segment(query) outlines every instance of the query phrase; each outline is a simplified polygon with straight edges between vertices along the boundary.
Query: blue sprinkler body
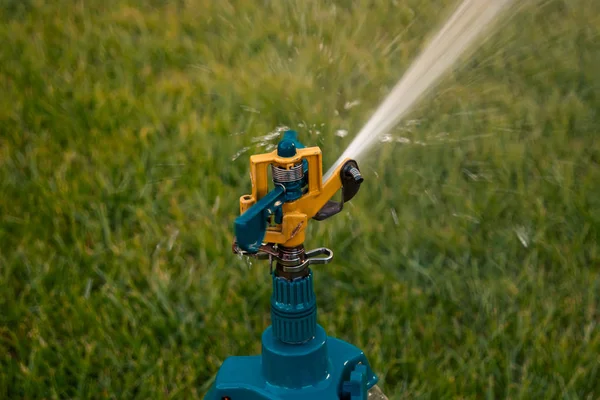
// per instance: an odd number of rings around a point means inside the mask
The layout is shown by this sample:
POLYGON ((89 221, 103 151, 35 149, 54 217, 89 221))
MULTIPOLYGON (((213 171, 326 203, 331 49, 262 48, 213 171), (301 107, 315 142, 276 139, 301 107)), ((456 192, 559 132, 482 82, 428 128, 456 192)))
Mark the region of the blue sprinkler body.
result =
POLYGON ((298 400, 303 399, 326 400, 342 399, 353 400, 367 400, 368 390, 379 381, 373 372, 365 355, 360 349, 339 339, 329 337, 317 321, 317 305, 313 284, 314 277, 310 265, 328 263, 333 257, 331 250, 324 248, 308 251, 303 250, 304 234, 308 219, 323 220, 338 213, 346 202, 355 195, 363 179, 354 160, 348 160, 328 182, 323 183, 320 151, 317 147, 306 148, 298 141, 296 132, 288 131, 284 135, 275 152, 251 157, 253 194, 240 197, 241 214, 235 221, 236 240, 234 244, 234 252, 270 261, 273 291, 271 298, 271 325, 262 334, 262 353, 255 356, 232 356, 224 361, 205 400, 298 400), (329 201, 330 195, 342 189, 342 204, 329 201), (268 190, 267 168, 263 164, 271 167, 274 189, 268 190))

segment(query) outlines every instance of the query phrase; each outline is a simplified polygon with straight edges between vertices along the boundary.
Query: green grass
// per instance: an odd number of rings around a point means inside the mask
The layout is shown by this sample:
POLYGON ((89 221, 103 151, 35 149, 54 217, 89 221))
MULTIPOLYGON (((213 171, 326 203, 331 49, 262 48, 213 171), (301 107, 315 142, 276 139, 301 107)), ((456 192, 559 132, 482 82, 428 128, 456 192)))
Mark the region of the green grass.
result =
MULTIPOLYGON (((240 195, 249 192, 248 154, 265 151, 251 140, 283 124, 297 128, 307 144, 321 145, 328 166, 337 158, 447 14, 453 0, 253 2, 249 1, 0 0, 0 398, 115 398, 165 399, 202 397, 225 357, 259 352, 261 331, 269 324, 269 267, 255 262, 250 268, 231 254, 232 227, 240 195), (343 140, 334 134, 338 128, 352 132, 343 140), (232 155, 246 146, 251 149, 232 162, 232 155), (357 99, 361 104, 347 110, 344 105, 357 99)), ((308 247, 329 246, 337 254, 333 264, 316 268, 316 290, 320 306, 319 320, 328 332, 363 347, 391 399, 445 398, 600 399, 600 3, 596 0, 552 0, 526 7, 414 110, 409 119, 421 122, 394 132, 412 141, 383 146, 362 166, 366 179, 362 191, 342 215, 309 228, 308 247)))

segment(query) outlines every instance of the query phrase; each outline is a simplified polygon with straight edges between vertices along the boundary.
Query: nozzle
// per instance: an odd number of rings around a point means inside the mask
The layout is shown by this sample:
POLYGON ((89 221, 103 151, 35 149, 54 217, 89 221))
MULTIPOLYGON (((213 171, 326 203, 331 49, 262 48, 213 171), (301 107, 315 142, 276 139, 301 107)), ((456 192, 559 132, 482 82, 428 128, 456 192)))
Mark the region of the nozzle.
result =
POLYGON ((364 180, 364 179, 355 160, 348 160, 343 167, 340 173, 343 189, 343 201, 346 202, 351 200, 355 196, 364 180))
POLYGON ((346 168, 345 169, 345 173, 348 177, 352 177, 356 183, 361 184, 364 180, 359 170, 354 166, 352 164, 348 164, 346 168))

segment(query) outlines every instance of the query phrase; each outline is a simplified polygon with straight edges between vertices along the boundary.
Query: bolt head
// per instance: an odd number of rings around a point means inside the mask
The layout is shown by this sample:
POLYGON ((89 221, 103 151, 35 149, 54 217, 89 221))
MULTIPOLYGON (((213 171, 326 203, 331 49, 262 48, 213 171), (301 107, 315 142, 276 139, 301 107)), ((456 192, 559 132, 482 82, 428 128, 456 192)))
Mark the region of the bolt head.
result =
POLYGON ((296 146, 294 142, 295 141, 283 139, 285 140, 283 140, 279 142, 277 152, 278 156, 287 158, 292 157, 296 155, 296 146))

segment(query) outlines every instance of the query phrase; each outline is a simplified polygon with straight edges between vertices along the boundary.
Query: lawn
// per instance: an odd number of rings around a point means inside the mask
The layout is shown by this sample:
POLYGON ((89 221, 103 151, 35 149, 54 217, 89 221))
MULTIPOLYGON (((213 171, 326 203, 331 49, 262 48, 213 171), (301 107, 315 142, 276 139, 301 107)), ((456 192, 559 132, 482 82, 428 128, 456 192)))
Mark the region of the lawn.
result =
MULTIPOLYGON (((155 0, 0 0, 0 398, 31 399, 185 399, 202 397, 226 356, 260 353, 260 335, 269 323, 270 282, 266 263, 246 264, 231 253, 234 219, 239 211, 238 198, 249 191, 248 155, 267 151, 277 138, 256 140, 283 125, 296 128, 305 144, 321 146, 327 167, 339 156, 451 10, 454 0, 263 1, 155 0)), ((533 1, 513 17, 470 58, 463 62, 390 134, 398 140, 383 144, 360 165, 365 177, 362 190, 340 216, 309 226, 307 248, 327 246, 336 253, 333 264, 315 267, 315 288, 319 304, 319 321, 328 333, 358 345, 365 351, 391 399, 502 398, 600 399, 600 67, 600 2, 596 0, 533 1)))

